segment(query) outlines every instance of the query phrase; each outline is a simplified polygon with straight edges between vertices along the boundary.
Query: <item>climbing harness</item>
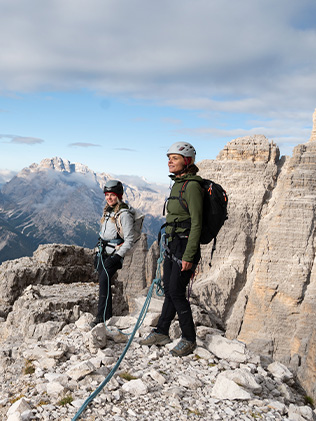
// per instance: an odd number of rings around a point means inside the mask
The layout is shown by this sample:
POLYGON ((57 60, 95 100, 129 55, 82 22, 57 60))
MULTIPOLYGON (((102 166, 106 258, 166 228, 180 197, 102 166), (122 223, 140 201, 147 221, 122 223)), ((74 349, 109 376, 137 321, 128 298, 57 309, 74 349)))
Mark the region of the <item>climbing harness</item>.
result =
POLYGON ((156 295, 163 295, 163 288, 161 285, 161 266, 164 256, 163 252, 163 248, 161 245, 160 250, 160 255, 157 261, 157 265, 156 276, 152 283, 150 287, 146 298, 143 306, 141 310, 133 331, 130 333, 130 337, 122 353, 117 362, 110 372, 104 380, 92 394, 88 397, 72 419, 72 421, 78 420, 80 416, 93 399, 101 392, 104 387, 110 380, 113 376, 119 367, 124 357, 132 342, 137 331, 142 325, 148 310, 152 296, 155 287, 156 285, 156 295))
POLYGON ((97 264, 95 268, 95 272, 97 272, 100 261, 100 259, 103 263, 103 250, 104 250, 108 247, 112 249, 113 249, 112 253, 107 253, 108 256, 112 256, 115 252, 118 245, 120 245, 124 242, 121 238, 113 239, 112 239, 108 241, 104 240, 100 237, 97 242, 96 246, 98 249, 96 256, 98 260, 97 264))
POLYGON ((171 253, 170 249, 167 245, 163 245, 165 252, 165 254, 168 258, 173 260, 178 265, 180 270, 181 270, 182 266, 182 260, 178 258, 172 253, 171 253))
MULTIPOLYGON (((179 267, 181 271, 182 267, 182 260, 176 257, 171 251, 167 244, 167 238, 173 236, 165 233, 161 234, 161 230, 162 230, 165 224, 161 227, 158 237, 158 244, 160 244, 164 251, 164 255, 173 260, 179 267)), ((182 238, 189 238, 185 235, 183 235, 175 234, 177 237, 182 238)))

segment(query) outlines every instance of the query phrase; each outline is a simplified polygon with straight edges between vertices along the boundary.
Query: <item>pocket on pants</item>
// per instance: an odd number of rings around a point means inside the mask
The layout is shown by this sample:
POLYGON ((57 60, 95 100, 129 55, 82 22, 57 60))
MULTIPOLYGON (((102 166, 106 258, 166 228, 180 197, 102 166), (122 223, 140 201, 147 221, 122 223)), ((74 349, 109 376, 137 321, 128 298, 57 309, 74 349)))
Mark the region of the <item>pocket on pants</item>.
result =
POLYGON ((95 253, 94 260, 94 269, 97 269, 98 267, 99 261, 99 257, 98 253, 95 253))

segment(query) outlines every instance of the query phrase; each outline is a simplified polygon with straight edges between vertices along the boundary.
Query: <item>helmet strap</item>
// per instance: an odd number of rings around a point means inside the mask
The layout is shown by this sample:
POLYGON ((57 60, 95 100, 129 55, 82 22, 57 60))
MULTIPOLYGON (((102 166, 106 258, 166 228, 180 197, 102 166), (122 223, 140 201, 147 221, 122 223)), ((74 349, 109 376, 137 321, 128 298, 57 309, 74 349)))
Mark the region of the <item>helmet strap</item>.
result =
POLYGON ((192 158, 190 157, 184 157, 184 162, 186 167, 187 167, 191 164, 192 160, 192 158))

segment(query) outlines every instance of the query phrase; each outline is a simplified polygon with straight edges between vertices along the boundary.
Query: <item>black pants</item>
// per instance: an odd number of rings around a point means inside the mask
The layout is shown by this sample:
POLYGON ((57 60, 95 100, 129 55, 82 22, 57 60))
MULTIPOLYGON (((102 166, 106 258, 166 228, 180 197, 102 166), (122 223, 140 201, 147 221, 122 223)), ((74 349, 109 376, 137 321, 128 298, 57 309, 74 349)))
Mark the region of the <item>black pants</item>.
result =
MULTIPOLYGON (((190 304, 186 297, 186 288, 190 281, 193 272, 190 270, 181 272, 181 268, 178 263, 166 255, 163 270, 163 281, 165 297, 161 313, 156 330, 157 332, 168 335, 171 323, 176 315, 178 315, 180 327, 182 332, 182 337, 190 341, 196 341, 196 335, 190 304)), ((187 239, 176 237, 169 245, 171 253, 181 260, 186 247, 187 239)), ((200 254, 200 250, 195 260, 197 264, 200 254)))
POLYGON ((118 269, 121 269, 122 265, 120 262, 114 265, 113 265, 111 261, 111 257, 105 256, 102 257, 103 261, 102 265, 101 257, 98 265, 99 287, 99 294, 98 309, 97 318, 103 318, 105 308, 106 306, 105 319, 106 320, 110 319, 112 316, 112 302, 111 283, 111 279, 118 269))

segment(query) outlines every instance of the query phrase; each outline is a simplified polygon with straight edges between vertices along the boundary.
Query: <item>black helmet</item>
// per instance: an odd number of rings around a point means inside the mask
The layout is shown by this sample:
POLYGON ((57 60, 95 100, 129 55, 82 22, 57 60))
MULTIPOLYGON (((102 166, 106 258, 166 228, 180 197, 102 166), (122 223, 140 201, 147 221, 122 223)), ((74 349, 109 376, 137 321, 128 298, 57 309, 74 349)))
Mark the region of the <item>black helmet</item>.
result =
POLYGON ((103 190, 105 194, 106 193, 110 193, 111 192, 116 194, 120 197, 122 197, 123 193, 123 186, 121 182, 117 180, 108 180, 105 185, 103 190))

